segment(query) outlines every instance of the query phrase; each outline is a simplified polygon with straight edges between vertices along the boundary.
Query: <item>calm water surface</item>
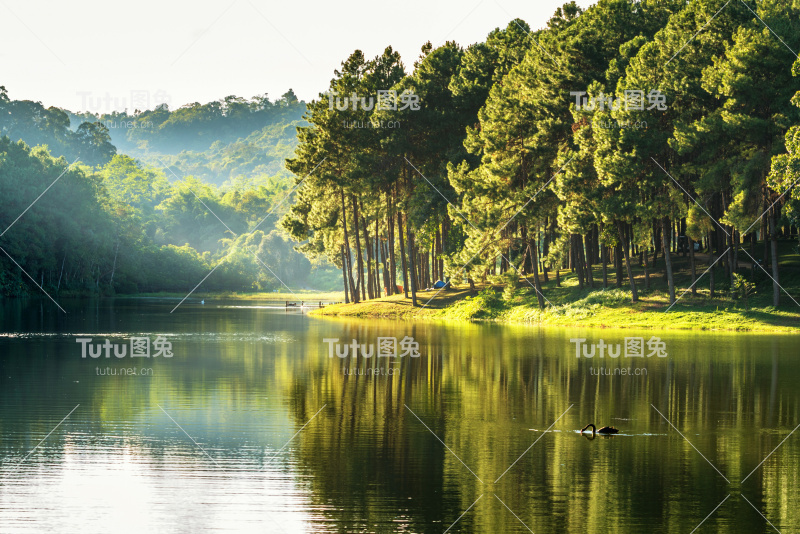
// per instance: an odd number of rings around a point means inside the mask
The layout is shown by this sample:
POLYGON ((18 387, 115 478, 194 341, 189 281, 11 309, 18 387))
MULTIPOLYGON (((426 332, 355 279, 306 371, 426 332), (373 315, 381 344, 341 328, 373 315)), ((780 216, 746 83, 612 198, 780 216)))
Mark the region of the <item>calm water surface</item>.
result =
POLYGON ((699 333, 654 333, 664 344, 665 357, 647 357, 650 332, 349 320, 320 320, 258 302, 188 301, 170 314, 177 301, 168 299, 110 299, 63 301, 66 315, 44 300, 0 301, 0 533, 56 532, 286 532, 488 532, 688 533, 719 532, 800 532, 800 431, 791 434, 800 422, 800 336, 699 333), (377 345, 377 337, 409 337, 419 343, 419 358, 329 357, 329 339, 377 345), (155 341, 160 335, 172 344, 173 357, 82 358, 81 339, 124 345, 137 336, 155 341), (594 358, 576 357, 576 338, 595 344, 625 344, 625 337, 643 337, 645 357, 594 358), (620 435, 594 438, 575 432, 588 423, 619 427, 620 435), (610 371, 631 369, 629 376, 597 374, 610 371))

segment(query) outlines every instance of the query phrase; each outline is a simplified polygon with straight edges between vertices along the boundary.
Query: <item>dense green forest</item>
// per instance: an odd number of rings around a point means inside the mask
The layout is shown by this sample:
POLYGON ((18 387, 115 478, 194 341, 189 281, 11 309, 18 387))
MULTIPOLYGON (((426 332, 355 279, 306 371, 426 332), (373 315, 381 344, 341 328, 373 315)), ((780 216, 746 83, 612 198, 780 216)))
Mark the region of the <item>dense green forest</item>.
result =
POLYGON ((526 284, 545 308, 549 283, 559 284, 565 269, 581 288, 629 287, 631 300, 661 283, 671 302, 686 287, 712 298, 735 288, 770 296, 772 305, 780 305, 783 282, 796 279, 800 217, 800 59, 800 3, 776 0, 728 2, 721 0, 602 0, 585 11, 572 2, 558 9, 543 29, 534 30, 518 18, 467 48, 450 41, 436 48, 426 43, 410 72, 392 47, 370 60, 358 49, 340 65, 326 91, 306 106, 291 90, 273 102, 265 94, 248 99, 231 96, 210 103, 93 115, 14 100, 0 87, 0 154, 1 292, 6 295, 36 291, 33 282, 53 291, 103 292, 188 291, 213 269, 204 290, 276 290, 285 282, 296 288, 344 286, 346 300, 355 302, 401 292, 417 303, 416 292, 444 279, 470 284, 526 284), (56 180, 31 211, 24 210, 56 180))
POLYGON ((273 103, 263 96, 249 100, 233 97, 204 105, 194 104, 170 112, 167 108, 110 116, 81 116, 35 102, 9 100, 6 89, 0 86, 0 248, 0 295, 20 295, 39 292, 34 284, 58 294, 189 291, 213 269, 216 273, 204 282, 204 291, 278 291, 286 282, 298 288, 308 285, 313 264, 297 252, 275 224, 288 207, 287 197, 293 184, 281 161, 295 149, 295 129, 306 107, 291 91, 273 103), (139 158, 118 152, 112 132, 122 131, 105 125, 122 121, 159 126, 126 129, 125 148, 138 141, 139 158), (181 147, 192 147, 200 152, 188 152, 181 147))
POLYGON ((602 0, 584 11, 572 1, 557 10, 544 29, 533 31, 520 19, 490 33, 486 41, 464 48, 451 41, 437 48, 426 43, 410 74, 392 48, 371 60, 358 50, 343 62, 326 93, 310 103, 296 156, 287 163, 301 185, 294 205, 282 223, 309 257, 325 257, 340 268, 348 300, 357 302, 389 292, 404 292, 416 302, 416 291, 448 276, 455 282, 528 281, 542 308, 549 302, 541 283, 559 279, 563 268, 573 272, 581 289, 628 285, 632 301, 661 279, 672 303, 676 298, 676 286, 676 257, 693 290, 712 297, 723 290, 755 284, 777 306, 780 302, 782 276, 799 268, 783 260, 797 254, 800 208, 800 80, 800 1, 775 0, 728 2, 724 0, 602 0), (420 109, 370 105, 371 97, 386 89, 419 97, 420 109))

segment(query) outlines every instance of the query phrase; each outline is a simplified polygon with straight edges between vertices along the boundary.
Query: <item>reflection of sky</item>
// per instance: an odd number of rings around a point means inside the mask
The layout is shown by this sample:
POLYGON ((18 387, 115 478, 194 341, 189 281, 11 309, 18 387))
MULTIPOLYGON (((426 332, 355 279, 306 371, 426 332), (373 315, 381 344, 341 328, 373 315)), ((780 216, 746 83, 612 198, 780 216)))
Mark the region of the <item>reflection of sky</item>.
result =
POLYGON ((308 526, 315 518, 295 465, 285 461, 286 451, 262 470, 263 463, 283 444, 266 450, 258 448, 259 457, 253 457, 254 448, 244 458, 241 452, 203 446, 218 466, 183 434, 183 441, 176 435, 167 440, 149 435, 128 438, 119 436, 119 429, 109 429, 105 437, 79 432, 68 432, 57 446, 44 443, 26 462, 0 475, 0 530, 5 533, 22 532, 119 532, 125 533, 214 531, 225 532, 273 531, 304 532, 315 530, 308 526))

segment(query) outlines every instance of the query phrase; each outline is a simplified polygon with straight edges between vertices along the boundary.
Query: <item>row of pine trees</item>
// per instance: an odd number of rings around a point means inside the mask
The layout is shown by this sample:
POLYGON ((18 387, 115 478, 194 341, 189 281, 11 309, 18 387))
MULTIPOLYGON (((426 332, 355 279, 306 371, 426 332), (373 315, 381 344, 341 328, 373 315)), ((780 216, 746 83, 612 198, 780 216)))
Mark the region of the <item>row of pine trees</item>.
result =
POLYGON ((299 147, 287 166, 297 177, 297 198, 282 223, 309 258, 324 258, 341 268, 347 300, 356 302, 403 290, 417 305, 417 291, 441 279, 485 281, 489 275, 508 273, 526 276, 544 308, 548 299, 541 286, 565 267, 573 269, 581 287, 595 287, 593 266, 601 265, 604 287, 615 277, 618 286, 627 278, 634 303, 639 298, 633 267, 643 268, 645 288, 656 271, 666 277, 671 302, 677 299, 673 258, 677 252, 688 256, 692 283, 708 268, 711 297, 721 272, 732 280, 741 261, 765 267, 773 281, 774 305, 781 299, 777 238, 793 235, 800 224, 800 191, 794 186, 800 175, 800 82, 800 2, 796 0, 693 0, 602 0, 584 11, 572 1, 557 10, 544 29, 534 31, 519 18, 489 34, 486 41, 463 48, 452 41, 435 48, 428 42, 410 74, 393 48, 370 60, 357 50, 336 70, 327 92, 308 105, 307 126, 298 129, 299 147), (407 104, 418 97, 419 109, 407 104), (704 253, 696 258, 695 242, 704 253))

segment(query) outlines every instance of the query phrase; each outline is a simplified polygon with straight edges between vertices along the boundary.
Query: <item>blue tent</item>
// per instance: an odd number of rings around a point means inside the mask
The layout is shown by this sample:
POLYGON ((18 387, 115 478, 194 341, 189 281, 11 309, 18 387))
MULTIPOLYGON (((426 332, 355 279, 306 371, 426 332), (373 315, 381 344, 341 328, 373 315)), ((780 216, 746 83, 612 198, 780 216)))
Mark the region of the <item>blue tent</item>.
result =
POLYGON ((438 279, 433 286, 435 289, 439 289, 445 287, 446 283, 438 279))

